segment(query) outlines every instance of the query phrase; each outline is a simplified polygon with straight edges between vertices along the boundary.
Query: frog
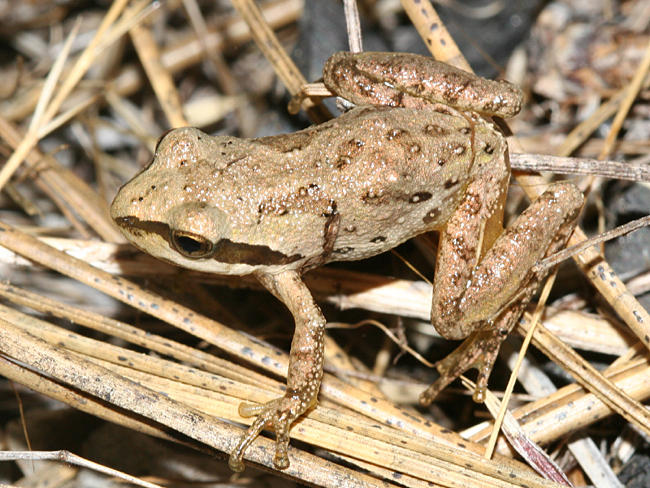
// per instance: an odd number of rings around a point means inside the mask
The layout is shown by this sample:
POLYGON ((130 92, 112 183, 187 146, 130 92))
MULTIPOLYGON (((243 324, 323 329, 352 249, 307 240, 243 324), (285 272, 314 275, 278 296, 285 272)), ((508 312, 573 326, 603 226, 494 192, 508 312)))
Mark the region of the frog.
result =
POLYGON ((555 182, 504 230, 502 223, 510 175, 507 140, 493 120, 515 116, 523 104, 521 90, 508 82, 485 79, 424 56, 407 53, 334 53, 323 66, 323 81, 329 90, 353 104, 354 108, 327 122, 292 133, 249 139, 225 135, 212 136, 190 127, 172 129, 159 140, 151 163, 118 191, 111 206, 111 216, 130 243, 157 258, 188 269, 227 275, 252 275, 290 310, 295 323, 284 395, 265 404, 240 404, 239 416, 255 418, 230 455, 229 466, 241 472, 245 450, 265 428, 276 432, 275 468, 289 467, 288 449, 291 424, 315 406, 323 375, 325 318, 301 277, 306 271, 331 262, 359 260, 385 252, 422 233, 436 231, 439 236, 432 296, 431 323, 444 338, 465 341, 436 367, 441 375, 419 398, 426 406, 452 381, 471 367, 479 370, 473 399, 481 402, 501 344, 523 312, 545 275, 533 265, 564 247, 575 226, 583 203, 583 194, 570 182, 555 182))

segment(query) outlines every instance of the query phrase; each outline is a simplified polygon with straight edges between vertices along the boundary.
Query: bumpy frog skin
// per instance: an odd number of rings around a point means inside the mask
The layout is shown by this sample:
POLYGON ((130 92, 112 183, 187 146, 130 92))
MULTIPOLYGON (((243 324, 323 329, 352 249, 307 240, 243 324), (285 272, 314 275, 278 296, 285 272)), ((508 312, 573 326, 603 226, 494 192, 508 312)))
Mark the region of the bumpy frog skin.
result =
POLYGON ((252 139, 207 135, 194 128, 174 129, 161 138, 151 165, 122 187, 112 204, 111 215, 129 240, 145 252, 176 265, 207 272, 237 275, 252 274, 290 309, 296 321, 285 395, 262 406, 240 405, 240 416, 258 416, 231 455, 230 466, 242 471, 244 450, 269 425, 278 435, 274 463, 279 469, 288 467, 289 426, 315 404, 323 372, 323 338, 325 319, 300 277, 304 271, 327 262, 364 259, 390 249, 423 232, 439 230, 440 238, 433 292, 432 323, 445 338, 467 340, 437 367, 442 376, 420 396, 426 405, 450 382, 472 366, 479 370, 475 400, 482 400, 492 366, 501 344, 544 277, 530 271, 536 262, 562 248, 573 230, 584 196, 570 183, 555 183, 503 232, 500 228, 510 173, 505 137, 483 116, 511 117, 521 109, 521 93, 512 85, 480 78, 425 57, 408 54, 372 53, 336 53, 324 66, 324 81, 329 88, 358 106, 334 120, 291 134, 252 139))

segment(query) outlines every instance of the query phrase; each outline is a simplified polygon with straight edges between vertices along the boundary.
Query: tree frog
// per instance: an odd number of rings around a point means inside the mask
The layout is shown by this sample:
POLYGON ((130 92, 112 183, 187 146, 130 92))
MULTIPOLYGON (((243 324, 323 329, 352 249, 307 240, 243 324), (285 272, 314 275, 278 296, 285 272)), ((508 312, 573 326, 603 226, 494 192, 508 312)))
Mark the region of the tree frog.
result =
POLYGON ((230 467, 242 471, 244 449, 268 426, 277 436, 274 466, 286 469, 290 425, 315 404, 323 373, 323 337, 326 320, 300 277, 304 271, 334 261, 357 260, 382 253, 423 232, 438 230, 439 238, 431 317, 434 327, 447 339, 467 339, 453 354, 438 365, 441 377, 421 395, 422 404, 429 404, 438 392, 464 371, 475 366, 479 371, 475 400, 481 401, 499 348, 543 278, 530 270, 535 263, 564 246, 574 227, 584 200, 580 192, 572 183, 555 183, 503 232, 501 222, 510 173, 507 142, 487 116, 511 117, 521 109, 521 92, 511 84, 484 79, 423 56, 401 53, 335 53, 324 66, 324 83, 331 90, 357 106, 334 120, 293 133, 253 139, 208 135, 193 127, 172 130, 160 139, 150 165, 120 189, 111 206, 111 215, 126 237, 141 250, 168 262, 195 270, 233 275, 252 274, 290 309, 295 321, 285 396, 262 405, 241 404, 239 415, 256 418, 231 455, 230 467))

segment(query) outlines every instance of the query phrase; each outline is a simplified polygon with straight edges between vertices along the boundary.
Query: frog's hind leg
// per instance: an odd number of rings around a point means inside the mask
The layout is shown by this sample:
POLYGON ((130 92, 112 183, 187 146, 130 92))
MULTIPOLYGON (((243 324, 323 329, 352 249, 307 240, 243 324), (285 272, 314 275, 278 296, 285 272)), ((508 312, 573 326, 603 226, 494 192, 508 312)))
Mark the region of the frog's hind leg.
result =
POLYGON ((469 369, 476 369, 478 373, 473 398, 475 402, 480 403, 484 401, 488 381, 502 343, 506 339, 531 297, 519 301, 505 310, 503 314, 496 321, 487 323, 485 328, 477 330, 464 340, 460 346, 447 356, 436 364, 440 377, 421 394, 419 400, 422 405, 429 405, 444 388, 469 369))
MULTIPOLYGON (((477 402, 483 399, 489 376, 500 346, 529 302, 546 273, 535 273, 532 267, 542 259, 554 253, 563 247, 574 229, 583 201, 582 193, 572 183, 558 183, 551 186, 520 215, 495 241, 465 279, 454 283, 458 294, 449 296, 444 289, 434 287, 432 320, 438 331, 452 338, 467 337, 461 346, 448 357, 436 366, 442 376, 421 395, 420 400, 422 404, 429 404, 442 389, 466 370, 476 368, 479 372, 474 398, 477 402)), ((463 241, 452 232, 441 236, 441 253, 461 253, 465 251, 458 243, 463 241)), ((462 276, 461 270, 455 269, 456 277, 462 276)))
POLYGON ((270 427, 276 432, 276 450, 274 458, 274 466, 279 469, 286 469, 289 465, 288 455, 289 431, 292 423, 305 412, 315 405, 323 374, 324 334, 326 321, 308 289, 296 271, 285 271, 274 275, 261 273, 256 275, 260 282, 289 308, 295 320, 295 332, 292 340, 286 391, 284 396, 262 405, 241 404, 238 411, 242 417, 258 416, 232 452, 229 461, 229 466, 235 471, 242 471, 244 467, 242 460, 245 450, 265 427, 270 427))

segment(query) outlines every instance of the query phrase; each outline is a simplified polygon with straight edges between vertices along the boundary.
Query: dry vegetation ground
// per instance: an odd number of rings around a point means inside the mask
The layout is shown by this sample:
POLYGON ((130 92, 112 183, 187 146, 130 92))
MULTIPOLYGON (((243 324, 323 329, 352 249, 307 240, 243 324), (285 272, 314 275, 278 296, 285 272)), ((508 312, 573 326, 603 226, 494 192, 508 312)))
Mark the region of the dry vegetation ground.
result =
MULTIPOLYGON (((436 337, 428 323, 431 287, 393 255, 314 271, 306 279, 332 324, 320 405, 292 429, 291 467, 281 477, 272 470, 273 440, 261 437, 248 452, 249 470, 233 476, 224 459, 242 431, 237 406, 242 400, 262 402, 279 395, 293 325, 286 311, 253 282, 187 272, 153 260, 127 245, 108 217, 107 208, 118 187, 148 162, 158 138, 167 128, 195 124, 207 132, 251 136, 294 130, 310 122, 286 116, 287 93, 296 94, 307 80, 312 81, 328 54, 346 47, 342 7, 335 1, 277 0, 255 4, 243 0, 146 2, 0 1, 0 252, 0 370, 3 380, 3 450, 28 451, 18 463, 0 463, 0 482, 25 486, 96 486, 116 484, 115 473, 99 474, 96 467, 39 460, 41 451, 66 449, 107 466, 165 486, 282 485, 421 487, 431 486, 559 487, 532 471, 530 464, 554 477, 562 470, 576 486, 649 486, 650 413, 643 403, 650 395, 649 346, 650 234, 646 228, 606 245, 607 262, 594 245, 563 266, 535 332, 491 460, 483 456, 494 424, 483 406, 474 404, 464 390, 450 388, 430 409, 417 408, 417 396, 436 375, 420 358, 434 362, 444 357, 453 345, 436 337), (286 53, 300 60, 304 78, 286 53)), ((522 86, 528 100, 524 112, 509 124, 511 153, 538 153, 624 162, 628 179, 647 178, 650 159, 650 6, 646 0, 570 0, 551 2, 443 2, 441 22, 426 1, 361 0, 364 42, 369 49, 430 51, 436 58, 464 66, 463 51, 484 73, 501 75, 522 86), (443 25, 465 43, 460 51, 443 25)), ((589 196, 581 227, 591 235, 649 214, 650 194, 647 184, 592 176, 571 176, 589 196)), ((513 184, 507 215, 519 211, 553 177, 521 173, 513 184)), ((397 250, 424 276, 432 276, 435 238, 426 236, 397 250)), ((504 388, 522 340, 513 332, 491 381, 495 392, 504 388)), ((313 122, 328 116, 319 103, 306 109, 313 122)), ((518 331, 525 334, 534 320, 527 314, 518 331)), ((496 416, 498 401, 491 394, 487 406, 496 416)), ((579 230, 571 243, 585 239, 579 230)))

